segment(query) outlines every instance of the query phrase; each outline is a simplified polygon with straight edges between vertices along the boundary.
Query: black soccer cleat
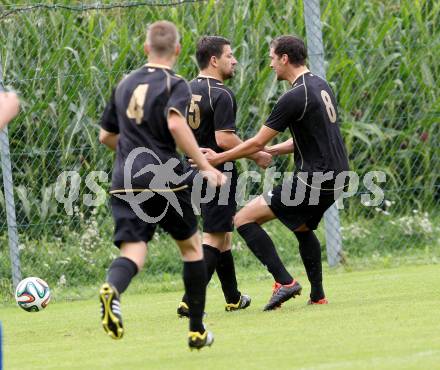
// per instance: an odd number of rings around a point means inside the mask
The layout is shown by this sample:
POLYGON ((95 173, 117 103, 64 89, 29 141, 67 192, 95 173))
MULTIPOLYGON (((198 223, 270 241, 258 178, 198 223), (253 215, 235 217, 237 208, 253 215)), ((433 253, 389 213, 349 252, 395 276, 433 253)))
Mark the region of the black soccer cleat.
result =
POLYGON ((180 318, 186 317, 189 318, 189 309, 188 305, 184 302, 183 301, 179 303, 177 310, 177 314, 179 317, 180 318))
MULTIPOLYGON (((177 310, 177 314, 179 318, 185 318, 183 317, 189 318, 189 309, 188 304, 182 301, 183 302, 180 302, 178 307, 177 310)), ((202 317, 206 317, 207 316, 206 312, 204 312, 202 317)))
POLYGON ((120 307, 119 293, 117 291, 112 285, 108 283, 104 283, 101 287, 99 296, 101 305, 101 314, 102 324, 105 332, 113 339, 122 339, 124 332, 120 307))
POLYGON ((267 311, 276 309, 281 307, 282 303, 292 298, 295 298, 295 296, 300 295, 302 290, 302 286, 295 279, 291 284, 287 285, 283 285, 279 283, 275 282, 273 289, 272 297, 270 299, 268 303, 264 308, 263 311, 267 311))
POLYGON ((236 304, 232 303, 227 303, 225 306, 225 311, 229 311, 228 312, 237 310, 244 309, 250 306, 251 302, 251 300, 250 296, 246 295, 242 294, 244 295, 241 295, 239 300, 236 304))
POLYGON ((188 335, 188 345, 191 351, 192 350, 196 349, 198 350, 202 349, 204 347, 210 346, 212 345, 214 341, 214 337, 212 333, 206 330, 205 330, 203 334, 197 331, 193 332, 190 331, 188 335))

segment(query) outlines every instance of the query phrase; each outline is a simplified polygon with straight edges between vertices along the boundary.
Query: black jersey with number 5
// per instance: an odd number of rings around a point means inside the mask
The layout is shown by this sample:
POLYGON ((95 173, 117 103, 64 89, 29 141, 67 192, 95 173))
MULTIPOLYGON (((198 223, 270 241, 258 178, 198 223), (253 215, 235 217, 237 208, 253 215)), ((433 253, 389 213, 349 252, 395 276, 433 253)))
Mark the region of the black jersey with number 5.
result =
POLYGON ((148 64, 129 74, 121 81, 113 92, 111 99, 106 107, 101 120, 101 127, 105 130, 119 135, 115 161, 112 178, 112 190, 135 189, 177 189, 181 186, 179 178, 183 173, 183 168, 180 157, 176 151, 176 144, 168 128, 167 119, 169 112, 173 111, 186 118, 188 108, 191 98, 190 88, 186 80, 177 75, 170 69, 162 65, 148 64), (127 178, 131 181, 127 185, 127 178))
POLYGON ((288 127, 294 140, 294 158, 297 171, 310 173, 332 171, 336 174, 349 169, 347 154, 339 127, 338 112, 336 106, 336 100, 331 89, 325 80, 309 72, 299 76, 292 85, 291 89, 281 96, 264 125, 282 133, 288 127))
POLYGON ((235 131, 236 128, 235 123, 237 107, 234 95, 231 90, 218 80, 208 77, 200 76, 190 82, 192 97, 188 115, 188 122, 195 136, 200 147, 206 147, 218 152, 224 152, 217 144, 215 137, 215 131, 235 131))

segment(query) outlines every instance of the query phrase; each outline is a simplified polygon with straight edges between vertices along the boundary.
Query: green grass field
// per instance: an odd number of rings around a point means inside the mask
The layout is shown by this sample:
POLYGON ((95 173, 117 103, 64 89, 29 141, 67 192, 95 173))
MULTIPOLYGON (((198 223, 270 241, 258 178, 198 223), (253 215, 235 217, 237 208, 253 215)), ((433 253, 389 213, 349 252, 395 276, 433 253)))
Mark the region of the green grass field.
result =
POLYGON ((326 274, 327 295, 331 301, 329 306, 305 306, 309 288, 304 275, 298 275, 306 288, 300 298, 286 303, 281 310, 265 313, 261 309, 270 295, 271 281, 264 275, 250 275, 241 280, 241 288, 253 297, 253 304, 246 311, 230 313, 223 312, 223 301, 219 285, 215 281, 209 287, 206 324, 214 332, 216 340, 212 348, 191 352, 186 347, 187 320, 176 318, 175 309, 181 293, 177 291, 164 293, 134 294, 136 284, 122 301, 127 334, 122 341, 108 339, 100 327, 97 300, 63 302, 59 300, 40 313, 27 313, 12 305, 0 307, 0 317, 3 323, 5 340, 5 369, 54 369, 58 370, 79 369, 223 369, 227 368, 258 369, 440 369, 440 322, 439 318, 440 286, 440 270, 438 265, 422 265, 353 272, 334 270, 326 274))

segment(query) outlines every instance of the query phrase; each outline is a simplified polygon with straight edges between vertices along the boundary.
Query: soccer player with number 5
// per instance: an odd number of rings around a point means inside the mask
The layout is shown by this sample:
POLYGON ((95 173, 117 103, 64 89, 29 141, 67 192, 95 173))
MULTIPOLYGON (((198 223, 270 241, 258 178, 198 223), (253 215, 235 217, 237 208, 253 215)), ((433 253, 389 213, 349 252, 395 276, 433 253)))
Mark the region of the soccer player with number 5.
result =
POLYGON ((260 225, 277 218, 294 233, 299 242, 299 249, 311 287, 309 304, 327 304, 322 282, 321 247, 314 233, 324 213, 334 202, 346 185, 345 176, 349 168, 347 154, 339 128, 335 97, 328 83, 323 79, 311 73, 306 66, 307 51, 303 41, 295 36, 282 36, 273 40, 270 45, 271 68, 275 71, 278 80, 288 80, 292 87, 280 97, 267 120, 255 136, 232 149, 222 153, 216 153, 209 149, 203 149, 210 163, 215 166, 225 162, 248 156, 263 149, 274 156, 293 153, 296 169, 294 175, 289 178, 285 178, 282 186, 278 185, 272 190, 254 199, 237 213, 234 219, 237 230, 255 255, 267 268, 275 280, 273 293, 264 310, 272 310, 280 307, 282 303, 300 294, 302 287, 289 273, 280 259, 272 240, 260 225), (270 141, 288 128, 293 138, 279 144, 265 147, 270 141))
MULTIPOLYGON (((192 93, 192 98, 188 114, 188 123, 192 130, 200 147, 206 147, 218 152, 224 151, 239 145, 242 141, 236 134, 236 112, 237 108, 234 94, 228 87, 224 85, 224 81, 233 77, 237 62, 233 55, 229 40, 219 36, 204 36, 198 41, 196 51, 196 58, 200 71, 198 77, 190 82, 192 93)), ((234 311, 247 308, 251 302, 251 298, 238 290, 233 257, 231 251, 231 245, 233 226, 233 217, 236 212, 236 191, 238 175, 235 163, 231 162, 218 167, 217 169, 230 175, 228 194, 222 199, 221 194, 224 189, 218 189, 214 197, 208 202, 200 205, 203 222, 203 241, 204 259, 206 263, 208 283, 215 270, 221 283, 226 302, 225 311, 234 311)), ((266 168, 270 163, 272 157, 268 153, 261 151, 250 156, 261 168, 266 168)), ((188 298, 185 294, 176 311, 180 317, 188 316, 188 298)))

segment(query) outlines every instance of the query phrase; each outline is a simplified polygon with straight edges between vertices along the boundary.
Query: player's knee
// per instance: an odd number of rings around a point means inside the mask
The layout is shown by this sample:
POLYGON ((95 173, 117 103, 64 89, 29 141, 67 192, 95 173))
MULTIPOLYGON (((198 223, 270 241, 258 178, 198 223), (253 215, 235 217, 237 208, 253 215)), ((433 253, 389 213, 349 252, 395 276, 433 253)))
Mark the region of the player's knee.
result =
POLYGON ((141 261, 139 260, 140 261, 135 261, 136 264, 138 268, 138 271, 141 271, 143 268, 145 264, 145 259, 141 261))
POLYGON ((128 258, 133 261, 136 265, 138 269, 138 271, 141 271, 144 266, 145 262, 145 256, 135 255, 131 255, 126 258, 128 258))
POLYGON ((221 250, 223 245, 225 241, 225 233, 221 232, 223 233, 204 233, 203 236, 203 244, 206 244, 217 249, 221 250))
POLYGON ((234 224, 237 228, 247 223, 251 222, 253 221, 249 221, 245 214, 242 213, 244 212, 238 212, 234 217, 234 224))
POLYGON ((200 236, 197 231, 193 236, 185 240, 175 240, 178 247, 179 247, 182 257, 184 261, 194 261, 199 260, 203 258, 203 253, 201 245, 201 241, 200 236))
POLYGON ((133 261, 137 266, 139 272, 143 268, 147 254, 147 244, 144 242, 137 242, 133 243, 127 242, 123 242, 120 247, 121 256, 129 259, 133 261))

